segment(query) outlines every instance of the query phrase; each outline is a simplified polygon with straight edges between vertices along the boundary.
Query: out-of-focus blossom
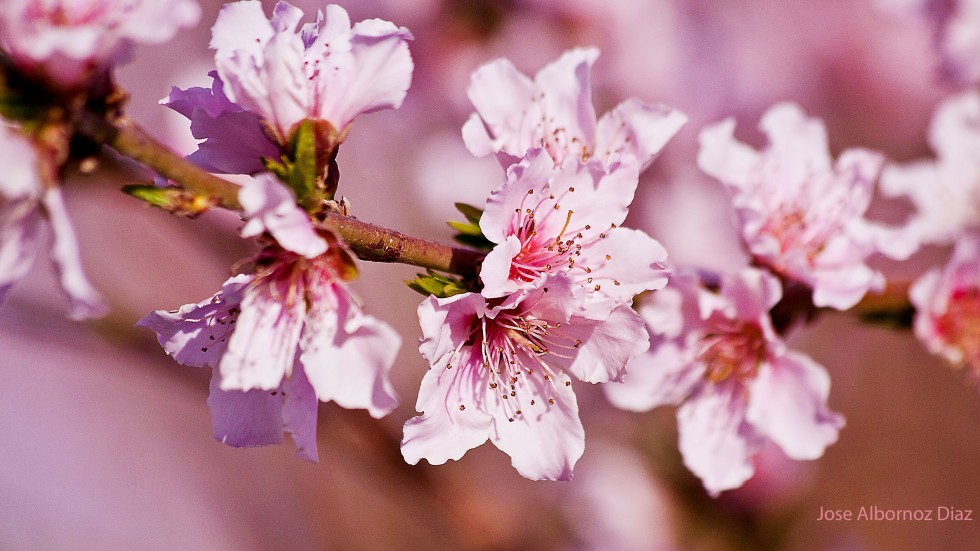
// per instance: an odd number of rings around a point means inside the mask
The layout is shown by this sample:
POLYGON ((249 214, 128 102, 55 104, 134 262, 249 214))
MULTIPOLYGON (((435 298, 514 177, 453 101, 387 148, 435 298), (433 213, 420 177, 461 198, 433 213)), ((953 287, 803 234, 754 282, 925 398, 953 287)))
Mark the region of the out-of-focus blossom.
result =
POLYGON ((888 165, 882 173, 882 192, 892 196, 907 195, 917 208, 904 229, 908 237, 923 243, 951 243, 964 231, 980 227, 980 93, 970 91, 950 97, 937 107, 930 126, 929 141, 938 158, 934 160, 920 160, 901 166, 888 165))
POLYGON ((787 279, 805 284, 813 290, 813 304, 843 310, 853 307, 869 290, 880 289, 884 282, 882 275, 868 267, 864 260, 877 251, 895 258, 905 258, 917 249, 917 242, 863 218, 873 195, 874 183, 883 162, 881 154, 861 149, 847 149, 833 164, 828 151, 826 129, 820 120, 807 117, 796 104, 784 103, 773 106, 761 117, 760 128, 769 138, 769 147, 759 152, 734 139, 735 120, 730 119, 708 126, 701 132, 698 164, 703 170, 723 183, 731 194, 745 244, 756 263, 767 267, 787 279))
POLYGON ((886 10, 901 14, 911 14, 924 19, 934 30, 936 47, 941 58, 941 71, 943 77, 955 83, 967 85, 980 82, 980 0, 878 0, 878 5, 886 10))
POLYGON ((281 442, 283 429, 293 434, 299 456, 315 462, 317 456, 315 434, 317 401, 334 401, 343 407, 367 409, 373 417, 382 417, 399 403, 387 376, 401 342, 399 336, 384 322, 363 313, 344 281, 348 252, 337 242, 323 255, 310 259, 276 248, 267 249, 259 258, 257 273, 230 278, 219 293, 197 304, 188 304, 175 311, 155 311, 137 324, 154 330, 162 347, 181 364, 197 367, 208 365, 214 368, 210 403, 216 439, 233 446, 248 447, 281 442))
POLYGON ((480 157, 494 152, 504 167, 519 161, 530 148, 545 148, 557 164, 562 164, 568 157, 586 161, 593 157, 608 165, 626 156, 632 157, 643 171, 686 121, 686 116, 675 109, 659 104, 648 104, 635 99, 626 100, 597 121, 592 101, 591 68, 599 53, 595 48, 571 50, 538 72, 533 80, 518 71, 508 59, 497 59, 478 69, 472 76, 468 94, 477 111, 468 119, 463 128, 464 141, 472 153, 480 157))
POLYGON ((975 233, 968 233, 958 240, 951 260, 943 269, 933 269, 917 280, 910 290, 910 300, 917 310, 914 325, 915 334, 933 354, 939 355, 956 367, 968 366, 975 377, 980 378, 980 237, 975 233))
POLYGON ((273 175, 269 173, 263 173, 252 179, 243 186, 239 193, 239 199, 243 209, 243 215, 247 222, 241 232, 243 237, 254 237, 268 231, 282 247, 308 258, 316 258, 327 251, 327 241, 316 232, 312 225, 308 213, 297 206, 294 194, 273 175))
POLYGON ((84 83, 112 65, 128 61, 134 44, 160 44, 168 41, 181 29, 194 26, 200 18, 200 8, 195 0, 5 0, 0 11, 0 46, 21 69, 52 81, 61 88, 70 88, 84 83))
POLYGON ((423 336, 419 349, 431 367, 422 380, 416 409, 423 414, 406 422, 402 453, 411 465, 424 458, 434 465, 457 459, 489 439, 512 458, 512 464, 523 476, 533 479, 567 480, 584 449, 584 434, 569 373, 581 380, 594 383, 622 379, 625 363, 647 349, 649 342, 640 317, 628 307, 617 308, 602 322, 580 316, 573 289, 575 284, 563 275, 542 280, 537 288, 521 290, 504 299, 489 300, 473 292, 442 299, 430 297, 418 307, 423 336))
POLYGON ((340 142, 356 115, 400 107, 411 81, 413 66, 407 43, 412 37, 408 30, 379 19, 364 20, 352 26, 346 10, 336 5, 327 5, 325 13, 319 11, 316 22, 304 25, 296 31, 303 11, 285 2, 276 3, 271 20, 266 18, 259 1, 244 1, 224 5, 212 30, 211 47, 215 49, 216 72, 212 89, 173 90, 165 103, 190 119, 195 137, 207 140, 194 156, 199 165, 225 172, 242 173, 260 170, 262 156, 278 161, 277 147, 286 144, 294 125, 306 119, 329 121, 335 135, 332 139, 340 142), (242 140, 247 147, 238 148, 242 140))
POLYGON ((810 460, 820 457, 827 446, 835 442, 844 419, 826 406, 831 381, 824 368, 802 353, 789 350, 773 329, 768 310, 782 298, 778 279, 760 270, 746 269, 736 276, 722 276, 718 292, 706 290, 694 276, 677 276, 666 288, 654 294, 640 308, 651 333, 651 351, 630 362, 624 384, 604 385, 611 402, 624 409, 642 412, 661 405, 680 405, 677 413, 681 449, 686 467, 700 477, 706 489, 713 494, 740 486, 754 474, 753 459, 767 439, 777 444, 791 459, 810 460))
POLYGON ((534 149, 520 163, 509 167, 507 183, 491 195, 479 224, 484 235, 497 245, 486 257, 481 268, 482 294, 487 297, 501 297, 537 283, 543 277, 562 272, 569 275, 580 303, 587 305, 591 314, 601 318, 616 306, 627 304, 640 292, 662 288, 667 281, 663 263, 668 255, 659 243, 641 231, 618 227, 626 217, 638 182, 637 168, 634 159, 626 158, 611 164, 607 173, 599 162, 582 164, 572 159, 557 168, 546 150, 534 149))
POLYGON ((13 128, 0 124, 0 163, 5 169, 0 181, 0 305, 14 284, 25 275, 32 264, 42 239, 44 219, 48 219, 53 235, 53 243, 50 254, 59 273, 60 283, 71 304, 70 316, 74 319, 85 319, 102 316, 109 310, 104 300, 88 281, 82 268, 77 241, 59 188, 46 186, 39 176, 40 159, 32 143, 13 128))

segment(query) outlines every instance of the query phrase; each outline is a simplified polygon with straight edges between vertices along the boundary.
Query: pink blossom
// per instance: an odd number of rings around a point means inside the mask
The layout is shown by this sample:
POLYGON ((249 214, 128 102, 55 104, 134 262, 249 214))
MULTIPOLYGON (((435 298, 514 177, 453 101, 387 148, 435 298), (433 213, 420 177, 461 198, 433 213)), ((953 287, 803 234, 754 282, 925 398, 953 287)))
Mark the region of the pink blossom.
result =
MULTIPOLYGON (((233 116, 248 129, 248 137, 256 139, 254 121, 224 104, 224 99, 259 117, 265 129, 272 132, 277 143, 284 144, 294 125, 305 119, 327 120, 341 136, 357 115, 400 106, 410 84, 414 66, 406 42, 412 38, 408 30, 379 19, 364 20, 352 26, 347 12, 338 5, 327 5, 325 13, 319 11, 316 22, 304 25, 296 31, 303 11, 285 2, 276 3, 271 20, 266 18, 259 1, 244 1, 227 4, 223 7, 212 30, 211 47, 215 49, 217 73, 211 99, 204 90, 182 98, 201 107, 208 116, 215 132, 223 123, 220 115, 233 116)), ((221 137, 201 125, 199 135, 220 142, 221 137)), ((262 142, 249 140, 258 147, 262 142)))
POLYGON ((5 169, 0 181, 0 303, 2 303, 11 287, 28 272, 41 243, 45 218, 49 222, 53 235, 53 243, 50 254, 58 271, 61 285, 71 304, 70 316, 75 320, 102 316, 109 310, 105 301, 89 282, 82 269, 77 240, 59 188, 45 186, 38 173, 40 160, 32 143, 10 127, 0 124, 0 163, 5 169))
POLYGON ((384 416, 399 403, 387 376, 401 342, 399 336, 386 324, 364 313, 343 281, 350 254, 337 242, 323 255, 309 259, 275 247, 267 248, 257 261, 258 268, 255 274, 236 276, 226 281, 221 291, 200 303, 185 305, 176 311, 154 311, 136 324, 156 331, 160 345, 181 364, 197 367, 208 365, 214 368, 210 401, 216 439, 239 448, 280 442, 283 430, 291 433, 298 448, 297 456, 316 462, 316 401, 334 401, 343 407, 367 409, 374 418, 384 416))
POLYGON ((910 290, 910 300, 917 310, 914 325, 915 334, 931 353, 938 355, 956 367, 967 366, 975 377, 980 378, 980 236, 974 233, 967 233, 958 240, 951 261, 942 269, 933 269, 917 280, 910 290))
POLYGON ((401 452, 411 465, 424 458, 434 465, 461 458, 467 451, 489 440, 512 458, 512 464, 523 476, 533 479, 568 480, 584 448, 584 434, 569 373, 583 381, 595 383, 621 379, 626 362, 644 351, 649 344, 640 317, 628 307, 617 308, 602 322, 580 316, 572 289, 574 284, 562 275, 543 280, 538 287, 522 290, 503 299, 488 299, 473 292, 442 299, 430 297, 418 307, 423 336, 419 348, 431 367, 422 381, 416 409, 423 414, 406 422, 401 452))
POLYGON ((327 241, 319 235, 312 225, 308 213, 296 205, 295 195, 287 186, 270 173, 263 173, 249 180, 239 192, 239 200, 243 209, 243 217, 248 221, 242 230, 242 237, 256 237, 268 231, 283 248, 311 259, 321 255, 327 251, 327 241))
POLYGON ((557 167, 545 149, 533 149, 521 162, 510 167, 506 184, 492 194, 480 222, 484 235, 497 245, 487 256, 481 268, 482 292, 485 297, 501 297, 537 283, 540 279, 552 274, 566 273, 575 284, 575 292, 589 308, 592 314, 601 317, 617 306, 630 303, 637 293, 663 287, 667 280, 663 264, 666 260, 666 251, 659 243, 641 231, 618 227, 626 218, 638 181, 637 166, 631 157, 610 164, 608 173, 597 160, 584 164, 571 160, 557 167))
POLYGON ((909 238, 925 243, 950 243, 965 230, 980 228, 980 104, 980 93, 969 91, 948 98, 937 107, 930 126, 929 142, 936 155, 936 160, 918 160, 901 166, 893 165, 886 167, 882 175, 882 192, 892 196, 908 196, 916 207, 916 212, 910 219, 904 229, 909 238))
POLYGON ((847 149, 833 164, 828 151, 826 129, 819 119, 808 118, 796 104, 784 103, 771 107, 761 119, 760 128, 769 138, 770 146, 760 152, 733 138, 735 121, 730 119, 706 127, 700 134, 699 166, 710 175, 720 180, 730 192, 744 241, 755 262, 771 269, 781 276, 813 288, 813 304, 844 310, 853 306, 870 290, 880 289, 884 282, 883 276, 866 265, 865 258, 878 251, 895 258, 906 258, 918 246, 913 240, 903 239, 889 229, 870 222, 863 217, 872 199, 874 182, 884 160, 880 154, 861 149, 847 149))
POLYGON ((6 0, 0 13, 0 45, 22 69, 53 80, 61 87, 68 88, 84 83, 112 65, 128 61, 134 44, 159 44, 169 41, 179 29, 195 26, 200 16, 200 8, 195 0, 6 0))
POLYGON ((735 276, 723 276, 717 293, 703 288, 695 276, 677 275, 666 288, 654 294, 639 307, 651 333, 651 351, 628 363, 628 375, 622 385, 604 385, 607 395, 616 406, 633 411, 645 411, 661 405, 678 405, 677 417, 680 435, 680 447, 686 466, 697 475, 711 494, 741 486, 754 472, 752 459, 767 440, 774 442, 792 459, 811 460, 820 457, 827 446, 835 442, 844 419, 827 408, 830 380, 824 368, 802 353, 790 350, 774 331, 768 312, 782 297, 778 279, 760 270, 747 269, 735 276))
POLYGON ((648 104, 635 99, 625 100, 597 122, 591 92, 591 68, 599 53, 596 48, 573 49, 539 71, 533 80, 518 71, 509 60, 501 58, 486 64, 473 73, 468 94, 477 111, 468 119, 463 128, 464 141, 472 153, 480 157, 494 152, 504 167, 519 161, 530 148, 545 148, 558 165, 567 158, 577 158, 583 162, 593 157, 608 165, 626 156, 632 157, 642 172, 649 165, 670 139, 686 121, 686 116, 674 109, 661 104, 648 104))

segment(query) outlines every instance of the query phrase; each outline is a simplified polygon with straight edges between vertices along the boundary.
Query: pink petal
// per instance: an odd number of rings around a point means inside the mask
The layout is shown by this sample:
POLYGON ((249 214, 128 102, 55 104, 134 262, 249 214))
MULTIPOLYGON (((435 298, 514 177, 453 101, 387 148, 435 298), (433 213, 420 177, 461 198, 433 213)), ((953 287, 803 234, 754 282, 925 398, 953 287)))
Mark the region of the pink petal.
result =
POLYGON ((490 430, 490 441, 512 458, 512 465, 522 476, 534 480, 571 480, 574 464, 583 454, 585 445, 584 432, 578 413, 578 408, 574 391, 561 380, 547 381, 542 377, 525 377, 516 396, 508 400, 497 399, 500 405, 496 410, 490 430))
POLYGON ((791 103, 781 103, 770 107, 762 117, 759 124, 760 129, 767 134, 770 144, 770 149, 780 160, 780 167, 788 172, 791 181, 799 181, 805 178, 811 173, 830 169, 831 161, 828 150, 826 128, 818 118, 808 118, 798 105, 791 103))
POLYGON ((630 99, 620 104, 601 118, 598 123, 594 155, 608 165, 617 160, 624 154, 632 156, 640 167, 641 172, 649 166, 667 143, 687 121, 687 116, 677 110, 661 104, 647 104, 635 99, 630 99))
POLYGON ((248 221, 242 230, 242 237, 254 237, 268 230, 282 247, 308 258, 314 258, 326 252, 328 244, 315 230, 306 211, 297 206, 294 194, 284 184, 271 174, 265 173, 257 176, 245 184, 239 192, 239 199, 244 211, 244 216, 248 221))
POLYGON ((265 281, 245 290, 234 332, 228 342, 227 349, 219 364, 222 379, 220 387, 224 390, 277 389, 282 380, 292 369, 303 324, 305 306, 301 292, 290 300, 288 290, 270 288, 279 282, 265 281))
POLYGON ((595 143, 596 129, 596 114, 593 106, 591 86, 591 69, 600 52, 594 48, 577 48, 565 53, 557 60, 544 67, 535 77, 535 84, 539 92, 538 98, 543 114, 554 121, 549 127, 562 130, 568 142, 578 144, 586 148, 595 143))
MULTIPOLYGON (((529 190, 542 188, 555 172, 554 161, 544 149, 535 149, 528 152, 519 164, 512 165, 507 171, 507 182, 499 189, 491 193, 487 201, 484 213, 480 220, 480 227, 485 236, 494 243, 502 243, 511 232, 515 209, 526 207, 527 194, 529 190)), ((536 197, 534 203, 538 202, 536 197)))
MULTIPOLYGON (((300 360, 319 401, 333 401, 346 408, 366 408, 374 418, 381 418, 398 406, 398 398, 388 378, 389 373, 401 344, 401 338, 388 325, 372 317, 361 314, 358 309, 345 321, 337 319, 339 314, 346 317, 352 308, 357 309, 356 305, 337 306, 324 300, 320 291, 320 297, 315 296, 308 314, 301 343, 302 352, 300 360)), ((350 302, 348 297, 338 293, 337 300, 350 302)))
POLYGON ((64 205, 60 189, 52 188, 45 193, 43 199, 44 210, 53 231, 54 241, 51 251, 51 256, 58 271, 61 285, 71 304, 70 318, 78 320, 100 317, 106 314, 109 308, 105 300, 89 282, 83 271, 76 237, 64 205))
POLYGON ((746 420, 753 425, 758 432, 778 444, 788 457, 799 460, 810 460, 819 458, 827 447, 837 440, 839 431, 844 425, 844 417, 826 407, 830 388, 830 378, 825 369, 804 354, 792 352, 761 365, 757 376, 750 384, 746 420))
POLYGON ((611 383, 603 385, 606 396, 614 406, 629 411, 644 412, 660 406, 679 405, 704 378, 705 367, 703 363, 692 361, 689 353, 676 342, 654 338, 650 351, 634 358, 626 366, 626 375, 621 383, 611 383))
POLYGON ((565 341, 566 350, 554 350, 551 360, 573 374, 582 381, 594 383, 613 381, 621 381, 626 372, 626 363, 649 349, 650 341, 643 319, 629 307, 623 306, 615 309, 602 321, 591 320, 583 317, 573 316, 558 329, 552 329, 555 341, 565 341), (566 343, 578 343, 575 348, 566 343), (563 358, 561 354, 567 354, 569 358, 563 358))
POLYGON ((726 184, 742 189, 746 188, 753 180, 755 171, 760 159, 757 152, 734 138, 735 120, 730 118, 723 121, 707 126, 700 132, 699 137, 700 148, 697 159, 698 165, 703 171, 726 184))
POLYGON ((400 107, 410 86, 414 66, 407 43, 413 37, 407 29, 382 20, 363 21, 350 28, 347 13, 338 6, 330 5, 327 10, 327 26, 317 38, 317 45, 339 40, 349 40, 349 53, 331 51, 325 61, 335 63, 336 71, 322 74, 317 82, 320 105, 318 112, 319 117, 330 121, 338 130, 342 130, 359 114, 400 107))
POLYGON ((532 80, 517 70, 509 60, 501 57, 482 66, 471 75, 471 81, 467 93, 477 112, 478 119, 471 117, 467 124, 469 131, 464 126, 464 140, 467 146, 474 155, 482 156, 491 151, 503 150, 515 155, 522 155, 526 149, 533 146, 530 140, 524 136, 526 120, 525 116, 535 94, 534 84, 532 80), (487 149, 487 142, 494 143, 493 148, 487 149), (482 134, 478 131, 477 124, 484 128, 482 134), (487 135, 487 141, 482 136, 487 135))
POLYGON ((248 52, 254 55, 260 55, 265 43, 275 34, 273 28, 263 12, 262 3, 255 1, 230 2, 221 7, 212 30, 212 38, 210 42, 210 48, 218 50, 217 55, 226 56, 236 51, 248 52))
MULTIPOLYGON (((415 465, 424 457, 430 464, 439 465, 449 460, 458 460, 469 450, 482 444, 487 440, 491 426, 492 415, 487 411, 487 382, 474 374, 478 366, 460 360, 450 369, 446 368, 450 356, 446 355, 438 363, 434 363, 421 382, 416 408, 422 414, 405 422, 401 451, 407 463, 415 465)), ((463 352, 469 354, 472 350, 463 352)))
POLYGON ((736 384, 704 385, 677 410, 679 437, 679 447, 684 459, 684 465, 700 478, 704 486, 712 496, 716 496, 722 491, 739 487, 752 476, 754 469, 751 458, 761 450, 763 441, 745 421, 745 400, 736 384))
POLYGON ((588 306, 590 312, 607 311, 616 306, 631 303, 635 295, 644 291, 662 289, 667 283, 667 273, 663 264, 667 259, 667 253, 661 244, 642 231, 624 228, 616 228, 605 233, 605 237, 582 249, 582 254, 577 259, 575 272, 577 281, 591 297, 588 306))
POLYGON ((489 298, 500 297, 514 292, 521 286, 515 281, 510 279, 513 258, 521 251, 521 241, 514 235, 508 237, 501 243, 494 247, 483 260, 480 273, 480 279, 484 286, 480 293, 489 298))

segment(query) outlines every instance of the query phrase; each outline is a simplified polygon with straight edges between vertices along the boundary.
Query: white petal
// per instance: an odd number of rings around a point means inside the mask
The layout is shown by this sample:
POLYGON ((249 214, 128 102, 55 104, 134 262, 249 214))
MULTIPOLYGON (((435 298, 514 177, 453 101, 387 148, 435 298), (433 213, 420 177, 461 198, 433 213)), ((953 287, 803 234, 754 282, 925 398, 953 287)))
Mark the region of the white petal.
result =
POLYGON ((659 104, 647 104, 635 99, 630 99, 620 104, 601 118, 598 123, 594 155, 600 158, 607 165, 617 160, 624 154, 634 157, 640 167, 641 172, 649 166, 667 143, 687 121, 687 116, 675 109, 659 104))
POLYGON ((44 209, 53 230, 54 242, 51 251, 51 256, 58 270, 61 285, 71 304, 70 316, 74 319, 86 319, 100 317, 106 314, 109 308, 105 300, 89 282, 83 271, 76 237, 64 205, 60 189, 52 188, 46 192, 43 199, 44 209))

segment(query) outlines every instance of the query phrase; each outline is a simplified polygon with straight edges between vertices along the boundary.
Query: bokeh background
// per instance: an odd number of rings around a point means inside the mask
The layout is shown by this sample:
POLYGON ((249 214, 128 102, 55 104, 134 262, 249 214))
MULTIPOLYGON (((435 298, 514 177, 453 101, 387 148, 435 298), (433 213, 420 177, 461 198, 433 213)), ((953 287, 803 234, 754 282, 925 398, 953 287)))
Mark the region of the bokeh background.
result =
MULTIPOLYGON (((208 372, 175 364, 158 348, 153 333, 132 327, 147 311, 199 301, 219 288, 233 263, 255 250, 236 234, 240 221, 218 211, 194 220, 171 218, 117 192, 139 169, 109 157, 98 175, 74 178, 65 190, 91 280, 112 300, 113 313, 103 321, 70 323, 49 263, 42 258, 0 311, 0 549, 608 549, 612 550, 703 549, 875 550, 978 549, 980 522, 817 522, 820 508, 936 509, 939 505, 980 512, 980 393, 975 385, 923 351, 910 333, 863 325, 851 314, 829 314, 793 334, 791 342, 828 367, 834 381, 829 404, 848 418, 839 440, 818 462, 793 463, 771 448, 758 458, 756 477, 743 488, 711 500, 680 463, 673 410, 636 414, 614 410, 595 387, 577 386, 588 441, 571 483, 533 482, 522 479, 489 443, 442 467, 404 465, 398 447, 402 424, 414 414, 414 401, 426 366, 416 350, 418 296, 401 283, 416 273, 412 267, 363 264, 357 288, 368 311, 397 327, 405 342, 392 376, 404 403, 384 420, 321 403, 318 466, 294 458, 292 444, 243 451, 214 442, 206 402, 208 372)), ((360 117, 340 153, 341 188, 360 219, 447 242, 453 201, 481 204, 503 175, 492 159, 474 159, 462 145, 459 129, 471 109, 465 94, 470 71, 497 56, 507 56, 530 75, 574 45, 595 45, 603 49, 593 74, 598 113, 631 96, 676 106, 691 119, 644 177, 628 223, 664 241, 675 263, 724 268, 742 260, 721 187, 699 172, 695 164, 697 131, 705 124, 733 114, 743 140, 762 145, 754 123, 771 103, 791 99, 827 122, 833 153, 855 144, 880 150, 898 163, 930 154, 924 137, 933 106, 956 89, 938 79, 931 29, 920 20, 892 12, 865 0, 342 0, 354 20, 380 16, 412 29, 416 75, 403 109, 360 117)), ((187 121, 156 104, 172 86, 206 85, 213 60, 206 44, 220 2, 204 0, 201 25, 166 45, 140 49, 118 78, 131 93, 130 114, 161 140, 186 153, 194 149, 187 121)), ((949 251, 929 248, 905 263, 880 263, 889 277, 904 282, 944 259, 949 251)), ((873 212, 883 220, 900 221, 908 205, 878 201, 873 212)), ((312 15, 320 2, 296 1, 312 15)))

